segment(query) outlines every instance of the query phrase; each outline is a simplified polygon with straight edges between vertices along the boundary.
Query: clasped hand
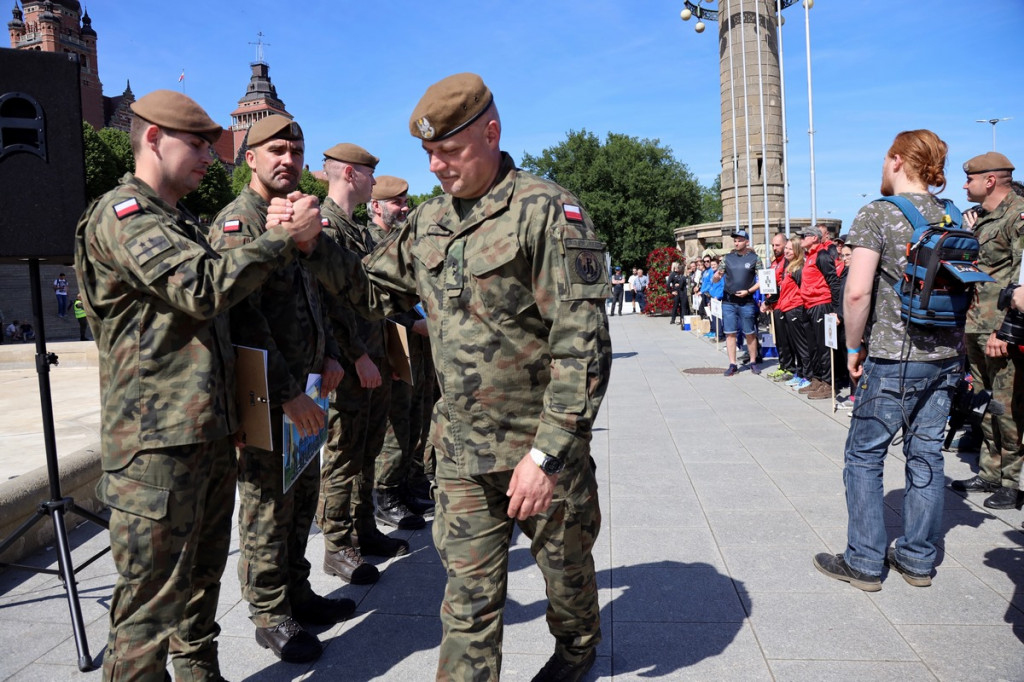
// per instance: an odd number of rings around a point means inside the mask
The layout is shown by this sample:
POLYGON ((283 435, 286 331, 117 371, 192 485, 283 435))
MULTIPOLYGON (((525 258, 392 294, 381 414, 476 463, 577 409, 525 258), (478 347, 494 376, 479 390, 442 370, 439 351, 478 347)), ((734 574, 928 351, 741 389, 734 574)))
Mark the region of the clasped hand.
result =
POLYGON ((284 228, 304 253, 309 254, 315 247, 317 238, 322 230, 319 202, 316 196, 308 195, 295 191, 283 198, 272 198, 268 207, 266 227, 270 229, 279 226, 284 228))

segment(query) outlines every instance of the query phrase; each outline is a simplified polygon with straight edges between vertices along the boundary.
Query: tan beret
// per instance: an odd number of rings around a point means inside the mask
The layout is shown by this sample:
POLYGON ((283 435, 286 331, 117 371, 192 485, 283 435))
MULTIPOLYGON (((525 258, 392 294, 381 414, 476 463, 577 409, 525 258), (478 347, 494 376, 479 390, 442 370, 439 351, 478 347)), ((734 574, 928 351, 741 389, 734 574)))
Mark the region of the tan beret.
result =
POLYGON ((1014 171, 1014 166, 1005 155, 994 151, 991 151, 968 160, 963 166, 965 173, 972 174, 999 171, 1014 171))
POLYGON ((409 184, 403 179, 393 176, 384 175, 375 178, 375 184, 372 190, 372 200, 385 200, 392 199, 408 194, 409 184))
POLYGON ((371 154, 363 148, 357 145, 350 143, 340 143, 330 148, 323 153, 325 157, 345 163, 365 166, 375 169, 379 162, 379 158, 371 154))
POLYGON ((443 140, 463 130, 483 114, 493 101, 493 95, 480 76, 470 73, 460 73, 448 77, 430 86, 417 104, 411 116, 409 124, 411 134, 423 140, 434 141, 443 140))
POLYGON ((301 127, 291 119, 279 114, 273 114, 258 121, 251 126, 247 134, 246 143, 249 148, 255 147, 271 139, 278 139, 300 141, 304 140, 301 127))
POLYGON ((196 134, 214 144, 222 134, 222 127, 210 118, 208 114, 193 100, 182 93, 169 90, 156 90, 133 102, 130 106, 134 113, 149 122, 163 128, 196 134))

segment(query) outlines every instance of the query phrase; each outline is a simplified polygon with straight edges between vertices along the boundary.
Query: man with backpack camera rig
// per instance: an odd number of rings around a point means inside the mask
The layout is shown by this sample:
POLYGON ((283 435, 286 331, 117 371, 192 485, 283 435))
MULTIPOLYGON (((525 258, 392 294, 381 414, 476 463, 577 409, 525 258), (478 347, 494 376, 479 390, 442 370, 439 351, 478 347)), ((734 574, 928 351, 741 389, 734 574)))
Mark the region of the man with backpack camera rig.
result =
POLYGON ((816 554, 813 565, 824 574, 870 592, 881 590, 881 575, 886 565, 915 587, 930 586, 940 532, 944 493, 942 441, 953 392, 962 374, 962 348, 966 307, 973 281, 988 280, 969 262, 978 245, 971 234, 958 230, 960 213, 951 202, 939 200, 928 188, 944 189, 947 145, 930 130, 913 130, 899 133, 884 158, 880 198, 862 208, 853 222, 847 242, 853 249, 843 300, 848 367, 856 398, 845 448, 844 480, 848 510, 848 544, 844 554, 816 554), (903 509, 903 532, 889 548, 884 519, 882 468, 888 448, 897 434, 902 431, 906 482, 903 509), (946 235, 952 236, 961 261, 950 262, 941 287, 915 273, 925 259, 947 258, 946 235), (907 247, 927 243, 930 247, 926 253, 907 247), (920 304, 948 308, 937 313, 920 304))
POLYGON ((983 444, 979 456, 979 473, 972 478, 953 482, 950 488, 962 492, 987 492, 992 494, 983 502, 986 507, 994 509, 1010 509, 1020 504, 1019 482, 1022 458, 1021 437, 1012 407, 1015 381, 1024 377, 1024 359, 1018 351, 1011 352, 1006 339, 999 338, 998 333, 1005 317, 998 304, 1000 292, 1016 281, 1021 268, 1021 238, 1024 234, 1024 199, 1011 190, 1013 165, 1005 155, 993 151, 974 157, 964 164, 966 198, 981 205, 974 230, 980 244, 978 267, 995 279, 995 284, 980 288, 968 314, 966 329, 967 356, 976 381, 980 379, 984 389, 991 391, 993 401, 1001 403, 1006 409, 988 412, 982 419, 983 444))

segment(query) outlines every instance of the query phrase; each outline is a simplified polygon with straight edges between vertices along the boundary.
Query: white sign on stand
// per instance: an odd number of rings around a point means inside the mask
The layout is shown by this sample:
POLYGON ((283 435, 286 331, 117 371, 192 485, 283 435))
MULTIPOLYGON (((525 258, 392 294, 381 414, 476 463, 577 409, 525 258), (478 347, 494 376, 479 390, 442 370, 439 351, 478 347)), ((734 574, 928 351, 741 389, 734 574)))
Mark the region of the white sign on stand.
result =
POLYGON ((774 295, 778 293, 775 270, 771 268, 758 270, 758 277, 759 289, 763 295, 774 295))
POLYGON ((838 316, 834 313, 828 313, 824 317, 825 345, 834 350, 838 350, 838 316))
POLYGON ((720 319, 722 318, 722 301, 718 299, 711 298, 710 302, 710 306, 711 316, 720 319))

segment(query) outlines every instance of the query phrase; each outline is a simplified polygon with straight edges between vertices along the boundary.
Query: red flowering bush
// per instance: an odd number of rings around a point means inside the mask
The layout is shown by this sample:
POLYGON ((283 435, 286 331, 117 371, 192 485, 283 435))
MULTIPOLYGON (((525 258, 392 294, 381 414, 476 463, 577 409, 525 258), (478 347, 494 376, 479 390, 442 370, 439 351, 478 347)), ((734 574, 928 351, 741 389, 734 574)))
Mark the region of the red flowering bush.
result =
POLYGON ((666 280, 670 273, 672 263, 680 259, 679 251, 674 247, 663 247, 654 250, 648 256, 646 269, 649 281, 646 291, 647 295, 646 305, 643 312, 649 315, 661 315, 670 314, 673 306, 673 296, 667 291, 666 280))

